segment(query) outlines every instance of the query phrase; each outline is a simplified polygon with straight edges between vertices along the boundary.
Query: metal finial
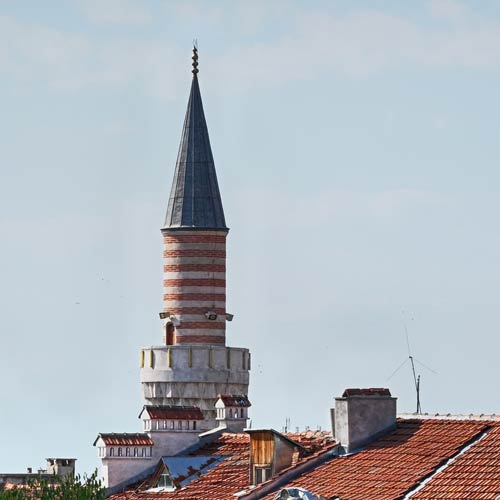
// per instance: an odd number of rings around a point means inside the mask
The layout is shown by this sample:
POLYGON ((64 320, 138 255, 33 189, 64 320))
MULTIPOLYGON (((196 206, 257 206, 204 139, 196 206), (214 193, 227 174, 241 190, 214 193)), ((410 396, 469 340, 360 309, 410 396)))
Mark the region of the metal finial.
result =
POLYGON ((198 55, 197 40, 193 40, 193 52, 192 61, 193 59, 192 68, 193 66, 192 72, 195 77, 199 71, 198 68, 198 55))

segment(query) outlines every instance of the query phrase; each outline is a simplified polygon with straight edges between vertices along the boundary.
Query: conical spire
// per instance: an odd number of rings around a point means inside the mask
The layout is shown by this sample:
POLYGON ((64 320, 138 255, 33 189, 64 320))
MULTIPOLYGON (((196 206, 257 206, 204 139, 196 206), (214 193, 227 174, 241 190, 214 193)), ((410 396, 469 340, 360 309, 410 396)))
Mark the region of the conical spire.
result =
POLYGON ((193 48, 193 77, 188 105, 183 128, 174 177, 168 205, 164 229, 212 229, 227 230, 210 143, 197 76, 198 72, 198 60, 197 47, 193 48))

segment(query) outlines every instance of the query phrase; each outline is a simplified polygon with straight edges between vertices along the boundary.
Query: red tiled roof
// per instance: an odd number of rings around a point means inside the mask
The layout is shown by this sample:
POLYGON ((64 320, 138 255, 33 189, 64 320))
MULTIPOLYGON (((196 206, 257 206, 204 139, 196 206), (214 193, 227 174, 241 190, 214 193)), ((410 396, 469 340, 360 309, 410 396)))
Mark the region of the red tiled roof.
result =
POLYGON ((153 446, 153 442, 151 438, 146 434, 142 433, 100 433, 94 443, 94 447, 97 442, 99 438, 102 438, 106 446, 153 446))
MULTIPOLYGON (((268 482, 249 490, 249 494, 256 495, 262 490, 260 498, 272 500, 278 490, 288 487, 302 487, 326 499, 339 498, 343 500, 400 500, 411 491, 411 500, 495 500, 500 493, 500 422, 480 420, 430 419, 399 419, 395 430, 381 437, 358 453, 334 457, 286 484, 276 486, 273 493, 267 493, 275 478, 282 479, 293 471, 294 466, 283 471, 268 482), (423 484, 417 492, 416 487, 423 484)), ((234 500, 237 492, 248 489, 249 475, 249 436, 245 434, 224 434, 213 442, 200 449, 192 455, 217 455, 226 457, 212 469, 192 481, 185 487, 174 492, 148 492, 151 481, 111 497, 112 500, 159 500, 163 499, 184 500, 234 500)), ((288 433, 288 437, 304 446, 310 453, 296 465, 302 464, 334 446, 329 433, 308 431, 308 433, 288 433)))
POLYGON ((198 407, 191 406, 161 406, 145 405, 139 416, 140 419, 144 411, 147 411, 151 418, 152 419, 161 419, 184 420, 203 420, 203 415, 201 411, 198 407))
MULTIPOLYGON (((344 500, 392 500, 399 499, 433 472, 448 459, 453 456, 472 439, 482 433, 488 426, 488 422, 467 421, 422 420, 404 420, 398 422, 397 427, 394 431, 382 437, 370 445, 364 450, 355 454, 337 457, 281 487, 301 487, 327 499, 338 497, 344 500)), ((275 492, 264 497, 267 500, 273 499, 275 492)), ((445 498, 429 496, 425 499, 445 498)), ((464 499, 468 497, 445 497, 464 499)), ((497 474, 500 480, 500 469, 497 474)))
MULTIPOLYGON (((249 487, 249 446, 250 438, 246 433, 236 434, 225 433, 212 443, 205 446, 196 451, 192 455, 214 455, 227 457, 212 469, 189 483, 185 488, 172 492, 147 492, 146 490, 151 487, 151 481, 145 481, 139 488, 133 489, 111 496, 109 500, 159 500, 164 499, 187 500, 235 500, 234 494, 249 487)), ((317 431, 310 431, 303 433, 286 433, 287 437, 299 443, 307 449, 313 452, 332 445, 331 433, 317 431)))
POLYGON ((483 500, 495 500, 500 494, 500 426, 497 422, 486 435, 475 443, 469 450, 458 457, 440 472, 438 472, 426 486, 411 497, 415 500, 431 500, 441 498, 449 500, 462 500, 466 499, 483 500))
POLYGON ((218 396, 223 402, 226 407, 250 407, 251 403, 246 395, 219 394, 218 396))
POLYGON ((215 467, 191 482, 185 488, 172 492, 165 491, 159 492, 150 492, 146 490, 152 486, 146 481, 136 489, 131 489, 111 496, 109 500, 157 500, 161 499, 194 500, 214 499, 221 500, 234 500, 234 493, 240 491, 248 486, 249 474, 249 436, 245 434, 233 434, 225 433, 215 441, 197 451, 192 455, 217 455, 228 456, 215 467))
POLYGON ((365 396, 391 396, 390 390, 387 388, 346 388, 342 396, 344 398, 348 398, 352 396, 356 396, 360 395, 365 396))

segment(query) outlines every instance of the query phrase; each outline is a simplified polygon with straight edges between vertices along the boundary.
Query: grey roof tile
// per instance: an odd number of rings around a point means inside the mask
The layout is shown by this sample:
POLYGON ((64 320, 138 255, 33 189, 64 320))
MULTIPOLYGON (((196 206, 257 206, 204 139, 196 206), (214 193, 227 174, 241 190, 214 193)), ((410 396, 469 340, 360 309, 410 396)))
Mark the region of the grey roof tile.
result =
POLYGON ((211 147, 202 102, 197 75, 194 72, 188 105, 183 127, 172 187, 169 200, 165 222, 163 229, 205 229, 227 230, 211 147))

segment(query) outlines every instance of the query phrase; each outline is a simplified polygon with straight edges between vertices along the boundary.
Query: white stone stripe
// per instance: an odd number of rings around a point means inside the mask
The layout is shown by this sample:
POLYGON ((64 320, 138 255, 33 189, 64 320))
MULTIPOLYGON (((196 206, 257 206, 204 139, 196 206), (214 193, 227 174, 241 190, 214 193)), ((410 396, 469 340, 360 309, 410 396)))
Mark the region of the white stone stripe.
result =
POLYGON ((197 257, 177 256, 175 257, 164 257, 163 262, 164 265, 169 265, 198 264, 208 264, 225 265, 227 259, 223 257, 197 257))
POLYGON ((184 272, 164 272, 163 277, 165 279, 226 279, 226 273, 224 272, 196 271, 192 271, 184 272))
POLYGON ((183 337, 181 336, 197 335, 197 336, 201 335, 206 336, 204 335, 210 336, 225 337, 225 330, 221 329, 177 329, 176 332, 176 336, 183 337))
MULTIPOLYGON (((205 322, 210 321, 211 323, 224 325, 225 321, 225 315, 218 315, 218 318, 215 320, 208 320, 204 314, 191 314, 179 313, 174 315, 180 320, 182 326, 182 322, 205 322)), ((207 309, 207 312, 211 310, 207 309)))
POLYGON ((212 301, 208 300, 204 301, 198 301, 176 300, 169 300, 164 301, 165 306, 168 307, 182 308, 186 307, 206 307, 207 311, 213 308, 217 308, 224 309, 226 304, 222 301, 212 301))
POLYGON ((215 287, 207 286, 209 287, 195 286, 177 286, 173 287, 163 287, 163 294, 184 294, 188 293, 190 294, 194 293, 201 294, 225 294, 226 290, 224 287, 215 287))
POLYGON ((206 243, 168 243, 164 244, 164 250, 170 251, 175 250, 190 250, 194 249, 207 250, 215 250, 222 251, 226 249, 225 243, 210 243, 204 242, 206 243))

